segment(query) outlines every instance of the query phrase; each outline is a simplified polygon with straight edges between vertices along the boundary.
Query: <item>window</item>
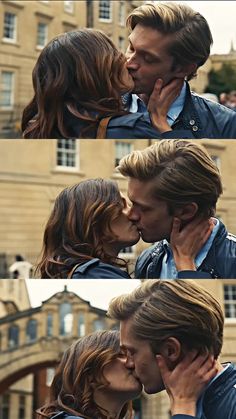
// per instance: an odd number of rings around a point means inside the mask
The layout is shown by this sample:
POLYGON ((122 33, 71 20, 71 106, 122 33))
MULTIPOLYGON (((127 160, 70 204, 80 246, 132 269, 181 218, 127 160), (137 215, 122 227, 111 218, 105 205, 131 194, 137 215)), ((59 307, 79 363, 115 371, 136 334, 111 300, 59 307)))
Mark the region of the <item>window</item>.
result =
POLYGON ((63 336, 67 336, 71 335, 72 331, 73 320, 73 316, 72 311, 71 304, 65 302, 60 305, 60 335, 63 336))
POLYGON ((121 26, 125 26, 125 3, 124 1, 120 1, 119 8, 119 23, 121 26))
POLYGON ((47 44, 48 34, 48 25, 44 23, 40 22, 39 21, 37 28, 37 46, 38 48, 42 48, 47 44))
POLYGON ((110 0, 101 0, 103 1, 99 1, 99 19, 103 21, 111 21, 112 19, 111 3, 110 0))
POLYGON ((105 323, 103 319, 96 319, 98 320, 94 320, 93 325, 93 329, 94 331, 105 330, 106 328, 105 323))
POLYGON ((125 49, 125 41, 123 37, 119 36, 118 41, 118 49, 122 51, 126 50, 125 49))
POLYGON ((77 157, 76 140, 74 139, 59 139, 57 142, 57 166, 71 168, 76 168, 77 166, 77 157))
POLYGON ((3 419, 10 419, 10 395, 8 394, 2 394, 4 395, 0 396, 0 418, 3 419))
POLYGON ((78 336, 80 337, 85 336, 85 323, 84 314, 82 313, 80 313, 78 317, 78 336))
POLYGON ((225 317, 228 318, 235 318, 236 320, 236 285, 224 285, 224 299, 225 317))
POLYGON ((1 107, 12 108, 12 107, 14 103, 14 72, 2 71, 1 75, 1 79, 0 98, 0 105, 1 107))
POLYGON ((19 344, 19 327, 16 325, 12 325, 8 330, 8 347, 11 348, 16 348, 19 344))
POLYGON ((126 142, 122 141, 116 141, 115 146, 115 168, 119 163, 120 159, 131 152, 133 148, 133 144, 131 143, 126 142))
POLYGON ((47 316, 47 331, 46 333, 48 337, 54 336, 53 335, 53 317, 52 313, 48 313, 47 316))
POLYGON ((46 384, 49 388, 51 386, 55 373, 55 369, 53 368, 47 368, 46 371, 46 384))
POLYGON ((15 42, 16 40, 16 15, 12 13, 8 12, 5 12, 4 15, 4 19, 3 36, 4 40, 10 41, 11 42, 15 42))
POLYGON ((30 319, 27 324, 26 331, 26 338, 27 342, 32 342, 36 340, 37 338, 37 320, 33 319, 30 319))
POLYGON ((25 412, 26 414, 25 410, 26 404, 25 396, 23 395, 19 395, 19 404, 18 419, 25 419, 25 412))
POLYGON ((74 11, 74 1, 72 0, 65 0, 64 3, 64 11, 68 12, 69 13, 73 13, 74 11))

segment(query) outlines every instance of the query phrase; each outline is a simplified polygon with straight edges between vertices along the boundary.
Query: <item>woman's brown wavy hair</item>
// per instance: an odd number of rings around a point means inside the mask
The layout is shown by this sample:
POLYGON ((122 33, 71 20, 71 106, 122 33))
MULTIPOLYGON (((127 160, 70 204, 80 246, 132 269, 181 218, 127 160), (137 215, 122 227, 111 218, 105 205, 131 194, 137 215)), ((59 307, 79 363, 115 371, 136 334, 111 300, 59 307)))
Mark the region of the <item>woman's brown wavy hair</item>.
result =
POLYGON ((44 234, 43 243, 42 258, 36 269, 41 271, 41 278, 66 278, 71 270, 76 264, 86 262, 94 258, 99 258, 104 262, 117 266, 127 268, 127 264, 124 260, 110 255, 106 248, 107 243, 111 243, 115 241, 115 236, 111 229, 111 223, 121 214, 123 207, 123 202, 117 184, 111 180, 99 179, 89 179, 64 189, 56 199, 53 209, 46 226, 44 234))
MULTIPOLYGON (((81 415, 85 418, 92 418, 107 419, 108 413, 105 409, 97 405, 94 399, 94 391, 98 389, 105 389, 110 385, 103 375, 104 367, 118 356, 120 348, 119 331, 99 331, 86 336, 80 339, 70 346, 65 352, 55 374, 50 390, 50 399, 47 404, 37 411, 37 419, 42 419, 49 418, 60 411, 64 411, 73 415, 81 415)), ((129 412, 128 418, 131 418, 131 410, 132 412, 131 402, 127 402, 122 409, 120 416, 121 419, 129 412)))
POLYGON ((42 51, 33 70, 33 79, 34 97, 24 110, 22 120, 22 129, 24 138, 71 138, 70 126, 67 122, 68 115, 71 114, 81 119, 86 128, 86 138, 95 136, 97 121, 105 116, 125 113, 122 106, 121 94, 130 90, 121 78, 125 63, 125 55, 118 50, 110 39, 102 32, 92 29, 80 29, 82 30, 68 32, 55 37, 42 51))

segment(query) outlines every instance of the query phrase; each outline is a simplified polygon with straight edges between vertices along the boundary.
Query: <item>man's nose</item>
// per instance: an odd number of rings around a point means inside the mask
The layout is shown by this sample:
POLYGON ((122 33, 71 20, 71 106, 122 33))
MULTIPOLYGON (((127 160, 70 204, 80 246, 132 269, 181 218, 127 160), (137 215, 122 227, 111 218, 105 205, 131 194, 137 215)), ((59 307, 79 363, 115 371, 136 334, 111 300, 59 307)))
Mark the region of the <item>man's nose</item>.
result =
POLYGON ((139 64, 137 60, 135 52, 132 53, 128 52, 126 54, 126 61, 127 59, 126 63, 127 69, 137 70, 139 66, 139 64))
POLYGON ((132 221, 137 222, 140 218, 140 217, 137 211, 132 207, 131 206, 128 213, 128 217, 130 221, 132 221))
POLYGON ((134 362, 131 356, 127 355, 127 357, 125 363, 125 367, 129 369, 134 369, 134 362))

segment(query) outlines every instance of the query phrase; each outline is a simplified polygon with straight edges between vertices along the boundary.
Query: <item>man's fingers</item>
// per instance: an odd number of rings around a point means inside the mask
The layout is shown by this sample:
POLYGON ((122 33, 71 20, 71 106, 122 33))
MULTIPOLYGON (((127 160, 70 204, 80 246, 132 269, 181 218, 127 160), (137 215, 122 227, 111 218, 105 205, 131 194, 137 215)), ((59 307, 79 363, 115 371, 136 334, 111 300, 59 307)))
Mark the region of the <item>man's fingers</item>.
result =
POLYGON ((160 370, 161 375, 163 376, 169 372, 169 370, 167 366, 166 362, 163 356, 161 355, 156 355, 156 359, 158 366, 160 370))

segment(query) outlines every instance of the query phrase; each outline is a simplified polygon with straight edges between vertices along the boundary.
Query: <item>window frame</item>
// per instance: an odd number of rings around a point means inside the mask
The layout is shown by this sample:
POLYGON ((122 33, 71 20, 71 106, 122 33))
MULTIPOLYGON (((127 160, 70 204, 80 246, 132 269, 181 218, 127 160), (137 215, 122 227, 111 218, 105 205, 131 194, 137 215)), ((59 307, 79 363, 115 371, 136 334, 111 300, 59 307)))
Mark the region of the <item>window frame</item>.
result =
MULTIPOLYGON (((56 171, 71 172, 78 172, 80 169, 80 148, 79 141, 75 139, 58 139, 56 143, 56 156, 55 169, 56 171), (64 141, 66 145, 69 140, 75 141, 75 148, 74 150, 70 150, 75 154, 75 166, 71 166, 61 165, 58 164, 58 153, 60 149, 59 148, 58 145, 60 141, 64 141)), ((62 146, 61 150, 64 150, 65 153, 66 149, 67 148, 63 148, 62 146)))
POLYGON ((71 14, 74 14, 75 12, 75 4, 73 0, 64 0, 64 12, 71 14))
POLYGON ((230 322, 236 323, 236 284, 229 283, 231 284, 224 284, 223 287, 223 295, 224 307, 225 321, 232 323, 230 322), (226 300, 225 295, 226 288, 231 289, 229 288, 235 287, 235 291, 233 291, 231 292, 233 293, 235 292, 235 300, 234 298, 226 300), (227 317, 226 312, 226 304, 231 305, 233 304, 234 307, 235 317, 227 317))
MULTIPOLYGON (((113 20, 112 16, 113 14, 112 2, 108 0, 99 0, 98 9, 98 20, 101 22, 107 23, 111 23, 113 20), (109 5, 109 18, 101 17, 100 16, 100 7, 102 2, 106 2, 107 1, 109 5)), ((104 11, 103 12, 104 14, 104 11)))
POLYGON ((38 21, 37 24, 37 35, 36 44, 36 48, 41 50, 42 49, 45 47, 48 41, 48 24, 44 22, 40 21, 38 21), (44 34, 44 44, 42 45, 38 43, 39 39, 39 26, 42 25, 44 26, 46 30, 44 34))
POLYGON ((3 25, 3 29, 2 40, 5 42, 12 44, 16 44, 17 42, 17 14, 12 12, 8 10, 6 10, 5 12, 4 10, 3 25), (14 26, 13 31, 14 35, 13 38, 9 38, 4 36, 5 28, 5 15, 8 14, 14 16, 14 26))
POLYGON ((11 110, 14 108, 15 96, 15 73, 16 72, 3 69, 1 69, 0 74, 0 96, 2 95, 2 92, 7 91, 2 89, 3 84, 2 79, 3 73, 6 73, 11 74, 12 78, 11 79, 11 90, 9 91, 10 93, 10 104, 8 105, 2 104, 1 99, 0 97, 0 108, 2 110, 11 110))

